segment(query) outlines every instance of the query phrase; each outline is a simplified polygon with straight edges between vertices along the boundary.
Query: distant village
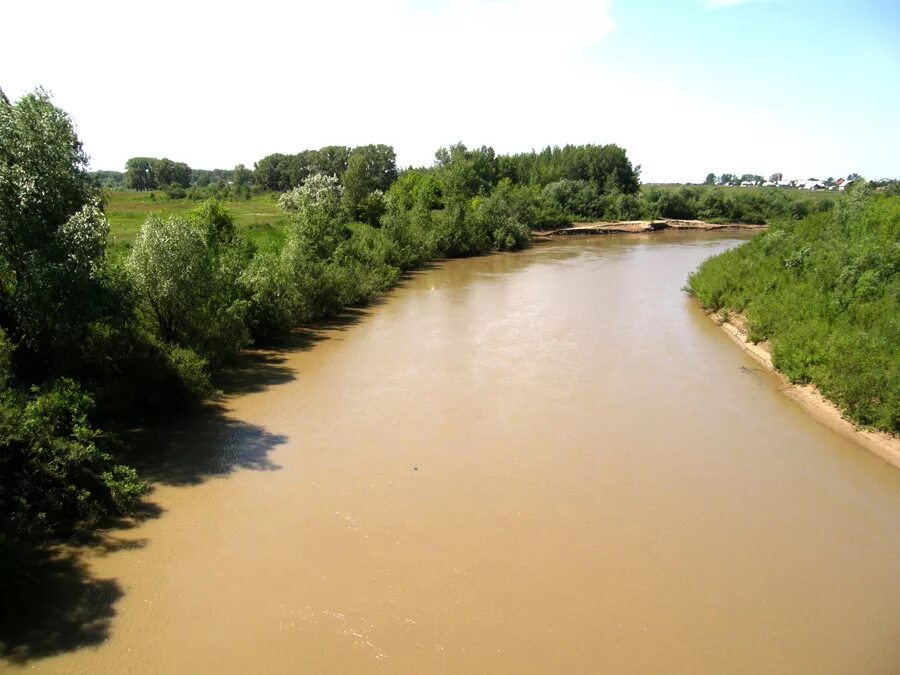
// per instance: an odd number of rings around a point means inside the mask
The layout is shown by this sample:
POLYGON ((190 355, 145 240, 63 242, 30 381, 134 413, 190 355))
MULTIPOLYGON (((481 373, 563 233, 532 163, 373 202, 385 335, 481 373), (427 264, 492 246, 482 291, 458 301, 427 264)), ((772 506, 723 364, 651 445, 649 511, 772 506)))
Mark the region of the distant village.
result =
POLYGON ((707 177, 705 183, 720 186, 747 187, 777 187, 802 189, 814 191, 824 190, 835 191, 843 191, 861 177, 856 174, 851 174, 847 177, 836 178, 830 177, 824 180, 814 178, 785 180, 781 173, 773 173, 766 181, 762 176, 746 174, 740 177, 732 174, 724 174, 717 177, 711 174, 707 177))

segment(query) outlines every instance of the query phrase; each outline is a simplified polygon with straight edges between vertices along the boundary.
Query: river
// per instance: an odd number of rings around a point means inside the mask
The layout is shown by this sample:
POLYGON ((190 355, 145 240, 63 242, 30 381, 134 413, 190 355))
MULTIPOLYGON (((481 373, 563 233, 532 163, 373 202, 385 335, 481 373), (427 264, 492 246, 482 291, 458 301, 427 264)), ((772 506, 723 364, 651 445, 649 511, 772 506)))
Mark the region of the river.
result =
POLYGON ((778 382, 735 346, 680 289, 702 259, 739 243, 741 236, 724 233, 659 233, 551 241, 523 252, 447 262, 417 274, 375 306, 282 350, 254 354, 219 410, 161 431, 151 500, 159 511, 131 528, 106 532, 104 543, 83 553, 89 597, 78 619, 95 623, 71 639, 32 645, 31 657, 0 670, 75 673, 861 673, 900 673, 900 472, 813 420, 778 391, 778 382))

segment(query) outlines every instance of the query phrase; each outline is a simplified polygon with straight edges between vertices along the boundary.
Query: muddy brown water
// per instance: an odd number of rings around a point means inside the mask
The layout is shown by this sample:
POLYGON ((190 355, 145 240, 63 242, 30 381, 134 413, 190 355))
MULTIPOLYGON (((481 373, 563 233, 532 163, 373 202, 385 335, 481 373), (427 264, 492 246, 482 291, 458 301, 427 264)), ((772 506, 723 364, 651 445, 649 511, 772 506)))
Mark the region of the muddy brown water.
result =
POLYGON ((84 554, 86 582, 117 587, 94 617, 88 608, 68 624, 94 621, 93 630, 67 641, 36 633, 6 669, 58 673, 899 673, 900 658, 900 472, 811 419, 778 391, 776 379, 759 370, 681 291, 687 275, 703 258, 739 243, 735 234, 663 234, 554 241, 522 252, 445 263, 417 275, 357 320, 326 330, 303 348, 254 357, 239 393, 229 396, 221 413, 160 433, 172 442, 153 474, 159 481, 151 499, 161 512, 132 529, 108 532, 106 545, 84 554))

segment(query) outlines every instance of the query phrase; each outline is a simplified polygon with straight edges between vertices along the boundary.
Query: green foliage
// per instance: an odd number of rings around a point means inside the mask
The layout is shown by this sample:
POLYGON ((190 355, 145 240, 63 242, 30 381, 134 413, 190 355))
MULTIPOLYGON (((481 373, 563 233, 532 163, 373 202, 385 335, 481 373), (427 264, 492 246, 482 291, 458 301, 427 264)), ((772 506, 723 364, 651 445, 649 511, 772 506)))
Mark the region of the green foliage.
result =
POLYGON ((172 189, 176 186, 185 189, 191 185, 192 171, 188 165, 182 162, 175 162, 167 158, 134 157, 127 160, 125 169, 124 183, 126 188, 135 190, 172 189))
POLYGON ((108 225, 84 168, 86 160, 67 114, 54 107, 45 93, 38 91, 13 104, 0 103, 0 325, 17 348, 16 369, 20 375, 40 379, 77 357, 89 325, 101 316, 104 296, 103 269, 108 225))
POLYGON ((563 179, 588 182, 600 189, 608 185, 610 178, 619 191, 626 194, 638 193, 640 167, 633 167, 624 149, 614 144, 556 147, 547 147, 539 153, 534 152, 498 157, 498 177, 506 177, 517 183, 544 186, 563 179))
POLYGON ((90 172, 89 175, 94 184, 98 187, 110 190, 120 190, 125 188, 125 173, 117 171, 98 170, 90 172))
POLYGON ((340 178, 343 189, 342 201, 348 217, 352 220, 360 220, 374 226, 378 225, 381 216, 384 212, 382 195, 391 185, 397 177, 396 158, 392 147, 385 145, 368 145, 355 148, 350 153, 346 169, 340 178))
POLYGON ((166 218, 153 216, 146 221, 126 261, 127 273, 157 334, 164 342, 189 348, 216 364, 225 361, 248 343, 250 338, 244 319, 248 304, 241 296, 238 280, 241 270, 240 253, 219 236, 233 236, 233 225, 229 234, 229 224, 216 206, 207 204, 198 211, 191 220, 173 216, 166 218))
POLYGON ((602 216, 606 209, 597 185, 588 181, 563 178, 548 184, 542 188, 541 196, 558 212, 570 216, 570 220, 585 220, 602 216))
POLYGON ((797 191, 777 188, 754 188, 734 189, 705 186, 682 186, 676 189, 649 187, 642 192, 640 200, 640 211, 644 218, 698 219, 713 222, 729 222, 763 224, 773 219, 788 217, 797 218, 805 216, 810 210, 809 197, 797 191))
POLYGON ((0 514, 0 535, 15 540, 34 539, 62 533, 79 522, 94 522, 105 514, 127 512, 146 489, 133 470, 114 461, 111 454, 104 449, 110 441, 87 421, 92 401, 72 380, 62 379, 45 389, 34 388, 26 395, 7 389, 0 392, 0 514))
POLYGON ((497 160, 493 149, 485 146, 470 151, 461 142, 446 148, 440 148, 435 154, 435 166, 442 195, 447 202, 489 194, 498 179, 498 171, 497 160))
POLYGON ((767 231, 746 244, 705 262, 689 279, 689 289, 707 309, 727 309, 741 312, 748 318, 751 338, 771 340, 774 364, 794 382, 814 382, 828 398, 836 402, 853 421, 895 433, 900 432, 900 197, 878 197, 863 183, 838 201, 832 212, 815 213, 801 220, 779 220, 767 231))
MULTIPOLYGON (((313 174, 322 174, 328 176, 342 176, 348 168, 351 151, 347 146, 327 146, 317 150, 305 150, 294 155, 288 155, 277 153, 265 157, 254 164, 254 184, 261 189, 283 192, 300 186, 313 174)), ((387 147, 385 146, 367 146, 371 147, 387 147)))

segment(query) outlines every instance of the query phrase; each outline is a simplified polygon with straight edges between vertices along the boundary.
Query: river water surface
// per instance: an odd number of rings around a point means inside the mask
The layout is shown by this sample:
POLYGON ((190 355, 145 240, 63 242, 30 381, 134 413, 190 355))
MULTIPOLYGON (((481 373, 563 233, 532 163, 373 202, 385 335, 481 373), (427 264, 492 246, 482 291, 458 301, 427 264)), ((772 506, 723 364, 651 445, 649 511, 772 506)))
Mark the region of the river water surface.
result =
POLYGON ((900 673, 900 472, 808 417, 778 391, 778 382, 746 356, 681 291, 688 274, 706 257, 739 243, 734 234, 662 234, 554 241, 519 253, 448 262, 418 274, 356 320, 327 330, 299 348, 261 356, 219 413, 160 434, 169 444, 154 472, 159 516, 109 536, 117 543, 87 555, 85 573, 120 588, 95 645, 74 645, 23 664, 50 673, 900 673))

